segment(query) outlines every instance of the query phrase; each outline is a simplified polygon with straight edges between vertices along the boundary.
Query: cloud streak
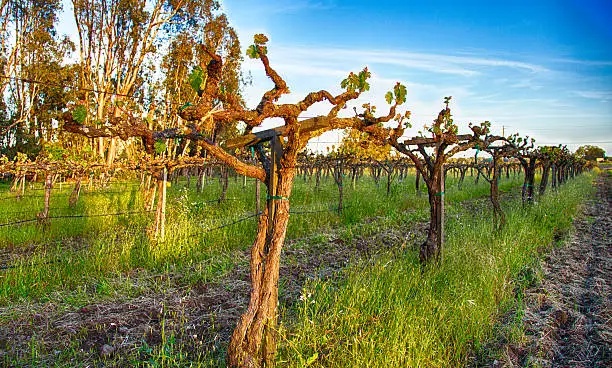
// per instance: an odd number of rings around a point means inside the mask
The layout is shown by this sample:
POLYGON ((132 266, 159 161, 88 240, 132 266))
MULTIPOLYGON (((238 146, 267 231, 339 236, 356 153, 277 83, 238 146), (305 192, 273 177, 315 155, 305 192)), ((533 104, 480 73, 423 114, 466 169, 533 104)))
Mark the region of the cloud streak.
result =
POLYGON ((578 90, 576 91, 570 91, 574 94, 581 97, 589 99, 593 99, 605 101, 611 101, 612 99, 612 91, 592 90, 578 90))
POLYGON ((323 61, 334 63, 340 63, 360 61, 367 64, 384 64, 409 69, 421 70, 430 72, 468 77, 472 77, 482 74, 482 68, 493 68, 512 69, 530 73, 544 73, 550 70, 543 66, 515 60, 470 56, 448 54, 430 53, 402 52, 385 50, 361 50, 341 48, 314 48, 313 47, 279 47, 274 51, 290 58, 323 61))

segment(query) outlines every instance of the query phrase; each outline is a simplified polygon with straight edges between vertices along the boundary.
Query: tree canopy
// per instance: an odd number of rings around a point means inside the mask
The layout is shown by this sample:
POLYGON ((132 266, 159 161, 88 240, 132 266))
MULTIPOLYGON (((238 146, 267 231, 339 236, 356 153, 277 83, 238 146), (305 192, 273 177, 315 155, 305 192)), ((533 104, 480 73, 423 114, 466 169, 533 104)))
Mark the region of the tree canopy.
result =
POLYGON ((600 147, 591 145, 580 146, 576 151, 576 154, 580 157, 588 161, 596 161, 597 158, 606 158, 605 153, 606 153, 604 149, 600 147))

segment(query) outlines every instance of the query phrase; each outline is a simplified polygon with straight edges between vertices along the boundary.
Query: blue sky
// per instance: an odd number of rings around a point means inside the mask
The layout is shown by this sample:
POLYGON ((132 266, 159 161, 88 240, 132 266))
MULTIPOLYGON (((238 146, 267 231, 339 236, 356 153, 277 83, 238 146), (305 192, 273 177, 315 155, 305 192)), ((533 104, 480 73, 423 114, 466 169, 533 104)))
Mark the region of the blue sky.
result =
MULTIPOLYGON (((531 1, 433 1, 229 0, 224 2, 224 7, 245 48, 251 43, 253 34, 264 33, 270 38, 269 55, 272 64, 287 81, 293 93, 283 101, 297 101, 310 91, 322 89, 339 92, 339 82, 351 71, 358 71, 367 65, 373 74, 371 89, 361 100, 371 102, 384 111, 384 94, 397 80, 407 85, 409 92, 406 108, 413 112, 413 130, 406 135, 413 135, 441 109, 443 96, 452 95, 454 119, 465 132, 468 122, 492 121, 495 134, 519 132, 536 138, 536 143, 551 144, 563 143, 574 149, 583 144, 594 144, 605 148, 608 154, 612 154, 612 23, 612 2, 587 0, 531 1)), ((253 83, 246 91, 247 101, 254 107, 262 92, 271 87, 258 61, 245 61, 244 69, 252 73, 253 83)), ((307 116, 326 112, 328 107, 321 103, 303 115, 307 116)), ((337 141, 338 134, 328 134, 319 141, 337 141)))

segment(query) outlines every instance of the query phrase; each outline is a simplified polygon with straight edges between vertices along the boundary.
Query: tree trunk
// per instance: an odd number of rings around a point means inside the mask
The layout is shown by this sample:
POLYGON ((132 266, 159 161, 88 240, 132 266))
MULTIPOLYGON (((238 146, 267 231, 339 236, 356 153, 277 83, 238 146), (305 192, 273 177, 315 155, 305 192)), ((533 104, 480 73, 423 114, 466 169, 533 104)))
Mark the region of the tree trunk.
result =
POLYGON ((280 256, 286 233, 289 217, 290 204, 287 199, 290 195, 294 177, 293 167, 281 171, 278 187, 268 185, 269 200, 268 205, 259 219, 257 236, 251 250, 251 294, 248 308, 241 317, 232 335, 228 349, 228 367, 250 368, 267 367, 274 366, 274 359, 276 351, 277 327, 278 284, 280 264, 280 256))
POLYGON ((522 198, 523 204, 530 203, 533 201, 534 182, 535 174, 535 169, 536 159, 531 157, 527 160, 522 160, 521 163, 523 167, 525 174, 524 183, 522 191, 522 198))
POLYGON ((77 202, 79 198, 81 187, 81 178, 80 175, 76 182, 73 190, 69 198, 69 207, 75 207, 77 202))
POLYGON ((335 182, 338 188, 339 196, 338 206, 337 210, 338 214, 341 214, 343 209, 343 193, 344 185, 343 181, 344 177, 344 160, 341 158, 336 160, 335 164, 332 168, 335 182))
POLYGON ((421 246, 419 256, 421 264, 425 265, 434 261, 437 263, 441 262, 441 258, 444 242, 444 171, 441 164, 436 163, 433 175, 428 186, 428 192, 430 208, 430 224, 426 240, 421 246))
POLYGON ((51 191, 53 184, 53 174, 47 172, 45 182, 44 208, 42 212, 38 213, 37 218, 38 216, 38 222, 42 224, 48 224, 48 218, 50 206, 50 199, 51 191))
POLYGON ((490 183, 490 199, 493 207, 494 217, 494 226, 498 229, 496 230, 500 230, 505 226, 506 222, 505 215, 501 207, 499 200, 499 184, 500 171, 501 169, 498 162, 494 156, 493 161, 493 176, 490 183))
POLYGON ((460 177, 458 181, 458 189, 461 190, 462 190, 463 183, 464 181, 467 168, 465 167, 461 167, 460 170, 460 177))
POLYGON ((260 202, 261 197, 260 190, 261 184, 260 180, 256 179, 255 180, 255 186, 256 206, 256 213, 260 213, 261 211, 261 200, 260 202))
POLYGON ((167 171, 164 167, 157 183, 158 191, 158 197, 156 213, 155 232, 155 238, 163 241, 165 237, 165 216, 166 198, 167 176, 167 171))
POLYGON ((546 188, 548 184, 549 175, 551 166, 548 162, 543 165, 542 172, 542 176, 539 188, 539 195, 541 196, 545 194, 546 188))
POLYGON ((394 169, 393 167, 389 167, 387 171, 387 177, 386 194, 388 198, 390 195, 392 180, 393 182, 394 169))
POLYGON ((225 201, 229 184, 229 170, 223 168, 221 172, 221 180, 222 190, 219 197, 218 202, 221 203, 225 201))
POLYGON ((21 184, 19 192, 19 198, 23 197, 25 193, 26 176, 24 173, 21 178, 21 184))

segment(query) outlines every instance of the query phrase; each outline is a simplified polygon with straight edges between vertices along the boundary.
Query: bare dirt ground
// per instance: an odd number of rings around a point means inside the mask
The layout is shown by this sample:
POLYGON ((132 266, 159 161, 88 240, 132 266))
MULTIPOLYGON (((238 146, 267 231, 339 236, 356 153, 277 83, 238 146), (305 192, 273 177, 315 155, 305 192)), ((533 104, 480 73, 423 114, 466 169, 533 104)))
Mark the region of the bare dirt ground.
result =
POLYGON ((542 268, 542 280, 540 284, 525 291, 524 300, 525 309, 522 321, 524 336, 519 342, 507 344, 501 349, 501 358, 476 366, 502 367, 612 367, 612 176, 610 172, 597 178, 597 197, 587 203, 582 216, 574 222, 574 230, 566 245, 555 249, 547 256, 542 268))

